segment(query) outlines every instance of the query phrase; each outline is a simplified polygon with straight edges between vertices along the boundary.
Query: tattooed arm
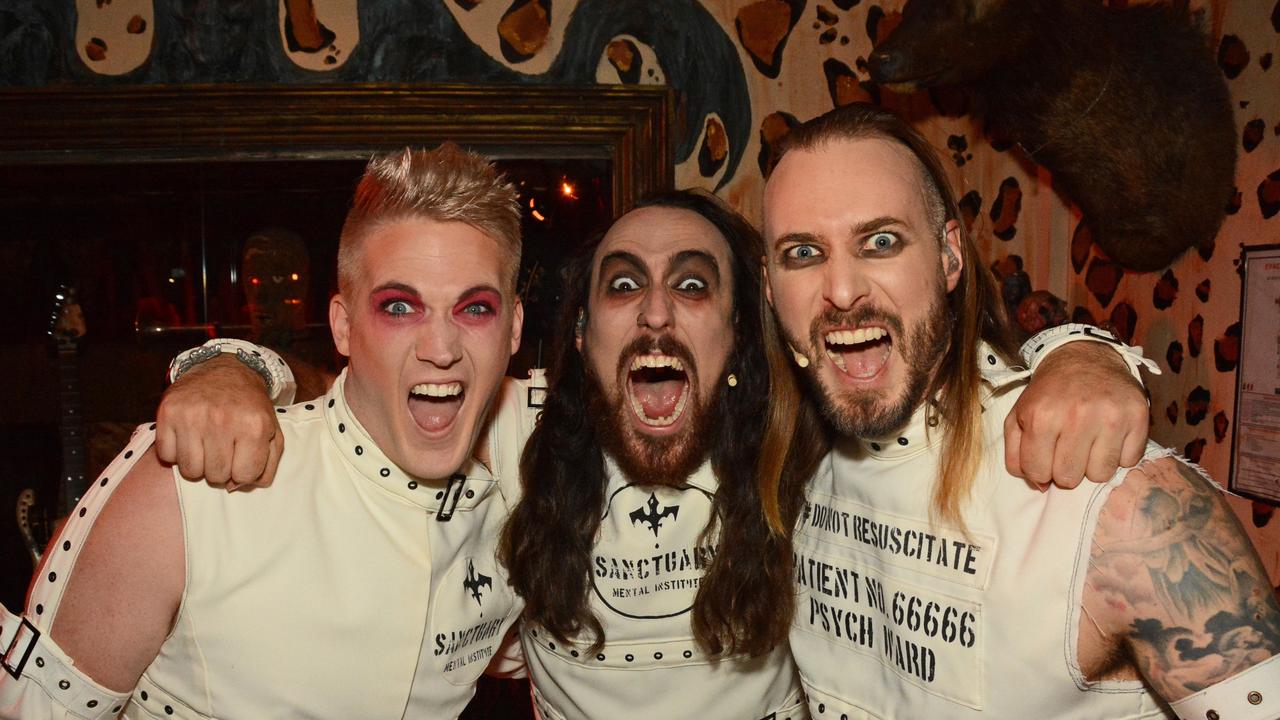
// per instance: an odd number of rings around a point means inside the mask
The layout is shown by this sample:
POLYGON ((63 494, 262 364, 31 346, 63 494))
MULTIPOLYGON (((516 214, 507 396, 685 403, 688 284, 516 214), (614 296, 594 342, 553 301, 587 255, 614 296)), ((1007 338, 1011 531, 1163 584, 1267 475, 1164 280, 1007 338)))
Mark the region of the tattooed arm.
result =
POLYGON ((1109 497, 1098 520, 1084 593, 1079 655, 1086 677, 1116 679, 1141 675, 1164 700, 1172 702, 1220 682, 1280 653, 1280 609, 1253 547, 1220 493, 1198 472, 1172 456, 1139 465, 1109 497))

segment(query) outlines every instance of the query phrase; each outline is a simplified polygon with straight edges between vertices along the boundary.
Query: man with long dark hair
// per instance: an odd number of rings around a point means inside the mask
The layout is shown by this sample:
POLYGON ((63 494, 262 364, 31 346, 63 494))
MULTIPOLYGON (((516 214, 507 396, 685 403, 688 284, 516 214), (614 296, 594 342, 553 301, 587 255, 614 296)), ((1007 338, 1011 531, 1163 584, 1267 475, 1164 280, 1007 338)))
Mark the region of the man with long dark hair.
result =
MULTIPOLYGON (((769 298, 805 382, 837 444, 827 457, 799 457, 816 471, 806 487, 765 488, 765 501, 782 534, 794 530, 796 607, 790 643, 816 716, 875 718, 1134 718, 1167 717, 1166 701, 1181 718, 1280 718, 1280 612, 1255 551, 1213 483, 1198 469, 1153 444, 1107 482, 1037 493, 1007 473, 1001 422, 1023 390, 1005 314, 993 279, 977 255, 937 155, 923 138, 894 114, 871 105, 850 105, 792 129, 764 195, 769 298), (806 498, 799 513, 790 494, 806 498)), ((792 390, 775 382, 780 401, 792 390)))
POLYGON ((772 356, 776 371, 787 372, 771 328, 765 326, 759 275, 760 239, 753 227, 711 195, 686 190, 644 200, 568 263, 558 337, 548 371, 548 400, 522 459, 523 496, 504 530, 501 552, 513 586, 527 603, 522 639, 539 709, 545 718, 660 717, 803 718, 803 703, 785 641, 791 560, 787 540, 770 532, 757 494, 756 469, 761 454, 777 453, 783 437, 768 430, 767 402, 772 356))

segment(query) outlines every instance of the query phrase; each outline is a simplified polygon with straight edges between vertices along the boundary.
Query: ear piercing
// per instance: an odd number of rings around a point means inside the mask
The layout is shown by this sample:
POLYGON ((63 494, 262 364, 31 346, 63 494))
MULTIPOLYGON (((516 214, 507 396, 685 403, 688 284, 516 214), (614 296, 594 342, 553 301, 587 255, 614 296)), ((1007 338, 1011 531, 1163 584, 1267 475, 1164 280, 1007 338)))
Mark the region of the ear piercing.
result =
POLYGON ((727 384, 731 387, 737 387, 738 381, 735 374, 731 373, 727 377, 727 384))
POLYGON ((950 246, 944 244, 944 249, 948 258, 948 267, 947 272, 955 272, 959 266, 959 262, 954 252, 950 246))

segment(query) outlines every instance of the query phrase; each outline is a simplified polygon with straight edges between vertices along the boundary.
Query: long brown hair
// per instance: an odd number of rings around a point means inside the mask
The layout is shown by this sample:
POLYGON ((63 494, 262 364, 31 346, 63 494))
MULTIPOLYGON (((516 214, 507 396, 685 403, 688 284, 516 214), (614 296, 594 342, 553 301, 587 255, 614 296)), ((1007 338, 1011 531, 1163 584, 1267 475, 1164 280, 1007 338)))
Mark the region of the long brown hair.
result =
MULTIPOLYGON (((814 150, 831 141, 874 138, 896 143, 908 149, 918 162, 936 236, 940 238, 947 222, 955 220, 959 227, 962 270, 957 286, 948 294, 945 305, 951 321, 951 339, 926 396, 939 398, 936 407, 944 437, 942 458, 932 500, 934 519, 963 528, 963 508, 971 490, 983 452, 981 405, 983 380, 979 370, 979 343, 984 341, 1009 364, 1017 363, 1017 351, 995 280, 985 265, 964 222, 940 158, 928 141, 897 114, 874 105, 855 103, 838 108, 792 129, 785 139, 778 160, 792 149, 814 150)), ((781 516, 774 503, 778 496, 761 489, 770 518, 781 516)))
MULTIPOLYGON (((763 324, 772 321, 763 305, 760 266, 764 245, 752 225, 712 195, 699 191, 679 191, 648 198, 637 205, 685 209, 707 219, 722 235, 730 250, 734 292, 733 350, 725 368, 737 377, 736 387, 723 389, 717 401, 710 459, 719 482, 713 501, 712 521, 703 536, 718 539, 718 549, 697 591, 691 617, 694 637, 709 654, 762 654, 786 639, 793 603, 789 538, 772 532, 762 512, 756 469, 762 458, 781 475, 789 432, 774 432, 769 406, 771 364, 785 362, 775 334, 763 324)), ((549 391, 540 422, 526 445, 520 466, 524 495, 505 526, 499 552, 515 590, 526 600, 525 615, 566 644, 574 637, 591 640, 597 648, 605 642, 603 627, 588 605, 592 586, 591 556, 604 510, 605 464, 593 419, 587 413, 588 378, 582 357, 573 344, 580 310, 589 313, 589 283, 597 238, 568 263, 548 374, 549 391)), ((793 518, 800 494, 787 507, 793 518)))

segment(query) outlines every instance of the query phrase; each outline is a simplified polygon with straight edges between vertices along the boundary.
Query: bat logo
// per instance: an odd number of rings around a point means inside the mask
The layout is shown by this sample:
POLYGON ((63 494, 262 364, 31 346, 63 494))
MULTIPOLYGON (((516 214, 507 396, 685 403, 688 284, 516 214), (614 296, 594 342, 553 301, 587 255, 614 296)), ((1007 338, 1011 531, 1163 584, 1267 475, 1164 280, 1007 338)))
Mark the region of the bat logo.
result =
POLYGON ((483 593, 480 591, 483 586, 492 590, 492 582, 490 577, 476 572, 473 561, 469 558, 468 563, 467 575, 464 579, 463 584, 464 588, 476 601, 480 606, 483 593))
POLYGON ((662 525, 662 519, 670 515, 673 521, 677 519, 679 505, 664 507, 659 513, 658 509, 659 503, 655 494, 651 493, 646 505, 631 512, 629 518, 634 526, 638 522, 645 522, 657 538, 659 529, 662 525))

